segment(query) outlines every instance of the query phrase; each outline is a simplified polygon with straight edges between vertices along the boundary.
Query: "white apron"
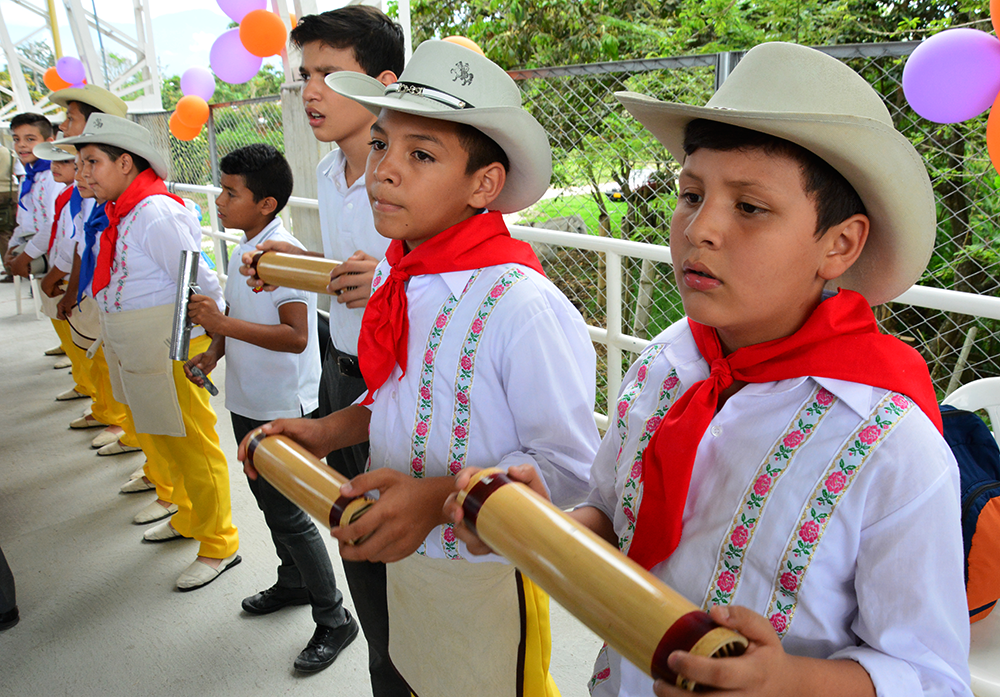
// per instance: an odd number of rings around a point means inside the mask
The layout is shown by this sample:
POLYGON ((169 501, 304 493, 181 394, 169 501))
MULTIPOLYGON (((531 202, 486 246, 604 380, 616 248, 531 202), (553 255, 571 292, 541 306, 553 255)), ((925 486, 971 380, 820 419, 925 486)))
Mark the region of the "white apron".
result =
POLYGON ((149 308, 110 313, 101 313, 101 324, 105 355, 109 368, 114 398, 130 407, 137 432, 146 434, 184 437, 186 432, 174 381, 172 361, 169 357, 169 345, 175 307, 171 304, 149 308))

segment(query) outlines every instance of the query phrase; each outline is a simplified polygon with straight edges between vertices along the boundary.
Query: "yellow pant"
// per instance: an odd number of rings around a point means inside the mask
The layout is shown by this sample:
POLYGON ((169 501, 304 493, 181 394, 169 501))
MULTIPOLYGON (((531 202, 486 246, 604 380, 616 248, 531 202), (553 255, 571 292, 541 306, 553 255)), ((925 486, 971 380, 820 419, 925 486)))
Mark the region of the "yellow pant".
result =
POLYGON ((98 348, 90 364, 95 391, 92 412, 95 419, 105 424, 121 427, 125 433, 120 440, 125 445, 132 447, 140 447, 128 407, 115 399, 112 392, 109 370, 102 348, 98 348))
POLYGON ((72 375, 76 385, 76 391, 94 398, 95 388, 92 377, 92 373, 86 353, 73 343, 69 324, 66 320, 51 319, 54 328, 60 340, 60 344, 66 355, 72 363, 72 375))
MULTIPOLYGON (((186 431, 184 438, 138 433, 139 444, 150 459, 147 474, 157 485, 157 494, 178 506, 178 512, 171 520, 171 525, 184 536, 194 538, 201 543, 199 555, 222 559, 234 554, 238 548, 238 532, 232 523, 228 464, 215 429, 217 418, 210 404, 207 391, 194 385, 184 375, 182 363, 176 360, 173 364, 175 384, 186 431), (161 482, 156 480, 157 470, 165 462, 167 478, 164 489, 170 488, 169 497, 161 496, 161 482)), ((211 342, 207 335, 191 340, 190 355, 205 351, 211 342)))
POLYGON ((551 639, 549 605, 549 596, 526 576, 522 575, 524 594, 526 619, 525 634, 525 658, 523 692, 524 697, 559 697, 560 693, 549 671, 551 655, 551 639))

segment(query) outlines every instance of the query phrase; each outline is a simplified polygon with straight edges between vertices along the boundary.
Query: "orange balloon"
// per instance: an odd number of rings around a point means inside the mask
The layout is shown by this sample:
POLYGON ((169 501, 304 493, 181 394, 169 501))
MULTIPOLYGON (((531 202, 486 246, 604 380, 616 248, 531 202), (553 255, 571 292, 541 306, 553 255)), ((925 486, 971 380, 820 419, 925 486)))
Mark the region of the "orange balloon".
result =
POLYGON ((987 122, 986 132, 988 153, 995 170, 1000 174, 1000 96, 998 96, 991 109, 987 122))
POLYGON ((287 36, 287 30, 279 15, 266 10, 254 10, 245 15, 239 26, 239 35, 241 42, 248 52, 259 57, 266 57, 278 54, 284 49, 287 36))
POLYGON ((55 67, 51 67, 46 70, 43 75, 43 82, 50 91, 56 91, 70 87, 72 84, 64 80, 59 76, 55 67))
MULTIPOLYGON (((443 40, 459 45, 474 51, 484 56, 486 55, 481 48, 472 40, 462 36, 454 35, 444 38, 443 40)), ((993 0, 996 1, 1000 1, 1000 0, 993 0)))
POLYGON ((208 121, 209 115, 209 107, 206 101, 201 97, 194 95, 188 95, 181 98, 176 105, 175 112, 178 120, 186 126, 190 128, 199 128, 208 121))
POLYGON ((179 140, 186 141, 190 141, 199 135, 202 126, 192 127, 188 126, 179 119, 176 110, 169 119, 168 123, 169 129, 172 135, 179 140))
POLYGON ((990 0, 990 6, 991 20, 995 33, 1000 37, 1000 0, 990 0))

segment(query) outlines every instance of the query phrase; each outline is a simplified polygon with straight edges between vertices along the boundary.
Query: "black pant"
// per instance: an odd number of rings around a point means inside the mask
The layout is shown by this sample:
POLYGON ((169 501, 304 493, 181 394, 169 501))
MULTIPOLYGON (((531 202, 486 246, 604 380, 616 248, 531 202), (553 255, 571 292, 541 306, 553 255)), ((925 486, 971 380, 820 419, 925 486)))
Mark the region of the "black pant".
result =
MULTIPOLYGON (((388 651, 389 632, 386 593, 386 572, 384 563, 352 562, 342 560, 352 598, 368 645, 370 678, 374 697, 410 697, 410 690, 392 665, 388 651)), ((351 405, 365 390, 364 380, 359 375, 343 375, 338 358, 348 359, 344 363, 356 362, 356 357, 339 352, 330 341, 323 362, 319 399, 319 415, 324 416, 351 405)), ((354 477, 364 472, 367 464, 369 444, 365 443, 332 452, 326 458, 329 465, 345 476, 354 477)), ((349 366, 345 365, 347 372, 354 372, 349 366)))
MULTIPOLYGON (((263 478, 259 477, 255 480, 246 479, 270 530, 274 546, 280 562, 277 572, 277 586, 289 589, 307 589, 309 596, 315 624, 336 628, 347 622, 341 591, 337 588, 335 575, 325 541, 310 517, 263 478)), ((232 424, 237 443, 241 442, 248 433, 265 423, 231 413, 232 424)))
POLYGON ((0 549, 0 615, 12 611, 16 606, 16 600, 15 585, 13 576, 1 548, 0 549))

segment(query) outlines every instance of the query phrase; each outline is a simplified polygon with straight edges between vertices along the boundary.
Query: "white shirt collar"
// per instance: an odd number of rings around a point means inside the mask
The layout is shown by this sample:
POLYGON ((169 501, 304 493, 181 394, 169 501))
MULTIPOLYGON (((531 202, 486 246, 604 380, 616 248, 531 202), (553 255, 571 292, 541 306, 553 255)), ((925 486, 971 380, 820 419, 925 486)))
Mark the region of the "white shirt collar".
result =
POLYGON ((254 246, 263 242, 273 236, 278 230, 282 228, 282 222, 280 217, 277 216, 262 229, 260 233, 251 240, 248 241, 245 232, 239 244, 243 245, 251 244, 254 246))

